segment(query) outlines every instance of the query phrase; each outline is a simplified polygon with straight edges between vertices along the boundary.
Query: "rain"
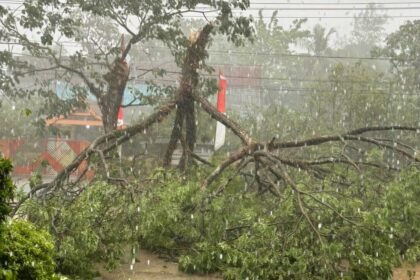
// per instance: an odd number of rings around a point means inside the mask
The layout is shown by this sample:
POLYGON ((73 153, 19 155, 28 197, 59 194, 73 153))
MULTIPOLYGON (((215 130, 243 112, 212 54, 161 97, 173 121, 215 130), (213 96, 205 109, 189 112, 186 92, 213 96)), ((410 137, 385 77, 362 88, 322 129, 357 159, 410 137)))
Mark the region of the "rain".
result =
POLYGON ((230 0, 82 1, 0 0, 0 279, 201 279, 205 280, 228 279, 420 279, 420 47, 420 2, 413 0, 330 0, 230 0))

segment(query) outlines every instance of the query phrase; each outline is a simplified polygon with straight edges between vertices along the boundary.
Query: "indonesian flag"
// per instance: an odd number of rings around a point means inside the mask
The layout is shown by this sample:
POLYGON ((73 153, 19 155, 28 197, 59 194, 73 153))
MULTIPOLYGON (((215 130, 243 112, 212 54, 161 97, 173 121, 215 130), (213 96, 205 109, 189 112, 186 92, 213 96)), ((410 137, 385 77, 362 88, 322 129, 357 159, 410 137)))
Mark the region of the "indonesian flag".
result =
POLYGON ((121 106, 120 106, 118 111, 117 122, 117 129, 122 129, 124 124, 123 117, 123 111, 121 106))
MULTIPOLYGON (((227 86, 225 75, 224 77, 223 74, 219 74, 219 88, 217 100, 217 108, 219 112, 225 114, 226 111, 225 108, 226 85, 227 86)), ((224 145, 226 132, 226 128, 222 123, 218 122, 217 121, 215 140, 215 151, 216 151, 221 147, 224 145)))

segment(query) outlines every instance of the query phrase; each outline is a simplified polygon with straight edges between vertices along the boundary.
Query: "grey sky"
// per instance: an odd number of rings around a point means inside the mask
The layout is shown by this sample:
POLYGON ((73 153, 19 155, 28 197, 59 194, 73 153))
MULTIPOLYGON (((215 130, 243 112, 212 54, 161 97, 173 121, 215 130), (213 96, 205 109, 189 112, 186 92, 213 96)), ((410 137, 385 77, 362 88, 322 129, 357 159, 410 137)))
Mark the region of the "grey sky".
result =
MULTIPOLYGON (((411 20, 420 19, 420 0, 377 0, 373 1, 365 0, 251 0, 251 9, 243 13, 257 15, 258 9, 263 8, 263 14, 268 18, 277 8, 279 23, 286 28, 290 25, 295 18, 299 18, 308 17, 308 20, 304 27, 310 29, 316 24, 320 24, 328 28, 335 28, 338 35, 332 37, 332 43, 342 40, 349 35, 353 27, 353 17, 359 13, 366 7, 367 3, 377 3, 382 7, 386 9, 378 12, 389 16, 386 32, 390 33, 394 31, 407 20, 411 20), (340 10, 333 10, 338 8, 340 10)), ((18 7, 23 0, 0 0, 0 4, 14 7, 18 7)))
MULTIPOLYGON (((386 32, 390 33, 394 31, 407 20, 411 20, 420 19, 420 1, 410 0, 377 0, 373 1, 365 0, 277 0, 251 0, 251 8, 255 9, 257 8, 274 9, 278 8, 278 13, 279 23, 285 26, 289 26, 293 19, 288 17, 309 17, 305 27, 310 28, 318 23, 329 28, 335 28, 340 37, 350 34, 353 27, 353 21, 352 17, 360 13, 367 3, 379 3, 381 7, 386 8, 382 11, 377 11, 381 14, 385 14, 390 17, 386 26, 386 32), (309 10, 315 8, 326 8, 331 10, 312 10, 309 10), (299 8, 303 10, 286 10, 289 8, 299 8), (338 8, 344 10, 333 10, 331 9, 338 8), (318 18, 310 18, 312 17, 320 17, 318 18)), ((268 16, 272 14, 273 10, 265 10, 264 15, 268 16)), ((254 13, 257 11, 250 11, 254 13)))

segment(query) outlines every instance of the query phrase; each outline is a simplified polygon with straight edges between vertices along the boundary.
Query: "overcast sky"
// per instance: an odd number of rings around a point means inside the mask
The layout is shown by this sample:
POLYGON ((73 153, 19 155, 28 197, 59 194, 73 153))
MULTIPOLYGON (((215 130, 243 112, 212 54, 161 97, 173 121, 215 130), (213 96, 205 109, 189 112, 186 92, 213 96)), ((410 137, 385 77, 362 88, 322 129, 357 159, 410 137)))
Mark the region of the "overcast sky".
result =
POLYGON ((329 28, 335 28, 340 36, 349 35, 353 27, 353 16, 358 14, 366 7, 368 3, 377 3, 378 7, 385 8, 377 13, 380 14, 386 14, 389 18, 386 28, 388 34, 394 31, 403 23, 408 20, 420 19, 420 1, 410 0, 377 0, 373 1, 365 0, 251 0, 251 5, 252 13, 255 13, 258 8, 268 9, 264 11, 264 15, 269 16, 276 9, 278 9, 278 16, 280 24, 287 26, 294 20, 289 17, 308 17, 308 21, 305 27, 310 28, 318 23, 329 28))
MULTIPOLYGON (((373 1, 365 0, 251 0, 251 6, 250 10, 243 13, 257 15, 259 9, 264 9, 263 14, 268 20, 274 10, 278 10, 278 15, 279 23, 287 28, 295 18, 301 18, 308 17, 308 21, 304 27, 310 29, 318 23, 328 28, 335 28, 337 32, 332 40, 333 44, 337 39, 342 40, 349 35, 352 29, 353 17, 361 12, 366 7, 368 3, 375 3, 384 9, 377 13, 389 16, 388 23, 386 27, 388 34, 394 31, 403 23, 408 20, 420 19, 420 0, 377 0, 373 1)), ((21 0, 0 0, 0 4, 16 7, 23 1, 21 0)))

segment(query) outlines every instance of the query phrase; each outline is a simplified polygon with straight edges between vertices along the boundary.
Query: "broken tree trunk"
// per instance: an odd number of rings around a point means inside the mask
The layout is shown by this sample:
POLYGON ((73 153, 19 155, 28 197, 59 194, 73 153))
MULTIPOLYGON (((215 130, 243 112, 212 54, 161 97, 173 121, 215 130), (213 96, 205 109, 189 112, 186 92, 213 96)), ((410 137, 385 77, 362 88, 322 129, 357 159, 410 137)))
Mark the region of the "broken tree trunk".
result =
POLYGON ((196 133, 195 106, 193 97, 193 93, 197 88, 199 80, 199 76, 198 71, 200 63, 206 56, 206 47, 209 40, 210 34, 213 29, 213 25, 209 22, 198 34, 193 34, 190 38, 190 43, 182 67, 182 72, 180 88, 177 94, 177 112, 169 143, 163 162, 163 166, 168 166, 171 164, 173 152, 176 148, 178 141, 183 141, 183 151, 179 166, 181 170, 186 170, 192 163, 194 158, 193 155, 194 148, 196 141, 196 133))
POLYGON ((110 72, 109 72, 103 76, 105 80, 108 84, 108 89, 106 93, 102 95, 98 98, 98 104, 102 114, 103 126, 106 134, 116 129, 117 125, 117 120, 118 110, 121 104, 128 79, 129 73, 129 69, 127 63, 123 60, 117 57, 110 72))

